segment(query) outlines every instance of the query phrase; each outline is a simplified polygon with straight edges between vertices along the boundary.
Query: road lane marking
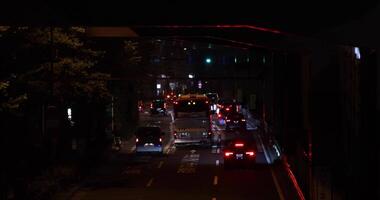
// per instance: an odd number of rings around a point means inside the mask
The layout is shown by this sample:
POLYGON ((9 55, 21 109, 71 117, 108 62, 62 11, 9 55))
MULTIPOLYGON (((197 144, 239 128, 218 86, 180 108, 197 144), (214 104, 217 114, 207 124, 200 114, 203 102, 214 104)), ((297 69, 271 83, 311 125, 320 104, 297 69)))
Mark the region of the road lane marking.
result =
POLYGON ((151 178, 147 184, 146 187, 150 187, 152 185, 154 178, 151 178))
POLYGON ((214 176, 213 185, 217 185, 218 183, 218 176, 214 176))
POLYGON ((216 166, 219 166, 220 163, 219 160, 216 160, 216 166))
POLYGON ((167 155, 169 153, 171 148, 173 147, 171 146, 175 143, 173 143, 173 139, 171 138, 170 138, 167 144, 163 147, 163 151, 166 152, 167 155))
POLYGON ((183 174, 195 173, 197 165, 198 165, 200 155, 198 154, 187 154, 182 158, 181 163, 177 171, 177 173, 185 173, 183 174))
POLYGON ((280 186, 279 185, 277 178, 275 175, 275 174, 272 168, 271 167, 271 172, 274 183, 276 188, 279 195, 280 200, 285 200, 283 193, 280 186))
POLYGON ((129 153, 133 153, 135 151, 136 147, 135 145, 130 149, 129 153))
POLYGON ((140 174, 141 173, 141 169, 130 167, 128 167, 122 172, 123 176, 125 174, 140 174))
POLYGON ((260 135, 258 135, 259 142, 264 153, 265 159, 266 157, 267 164, 270 164, 271 163, 267 152, 263 144, 263 140, 262 142, 260 135))
POLYGON ((164 162, 165 161, 160 161, 158 167, 159 168, 161 168, 164 162))

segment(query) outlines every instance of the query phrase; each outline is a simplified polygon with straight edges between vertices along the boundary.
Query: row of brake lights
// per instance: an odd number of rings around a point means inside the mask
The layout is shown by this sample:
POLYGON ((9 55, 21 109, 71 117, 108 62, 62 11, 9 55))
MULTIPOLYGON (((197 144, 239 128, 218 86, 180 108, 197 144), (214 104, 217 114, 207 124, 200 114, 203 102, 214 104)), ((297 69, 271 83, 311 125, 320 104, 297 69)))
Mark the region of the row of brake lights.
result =
MULTIPOLYGON (((234 155, 234 153, 230 151, 226 151, 224 154, 225 157, 229 157, 233 155, 234 155)), ((233 145, 237 148, 241 148, 244 147, 244 143, 236 143, 233 145)), ((247 155, 250 156, 255 156, 255 152, 253 151, 248 151, 244 153, 247 155)))
MULTIPOLYGON (((197 102, 190 101, 189 100, 188 105, 194 104, 193 105, 197 104, 195 103, 197 102)), ((177 105, 178 103, 178 101, 176 101, 173 103, 177 105)), ((207 104, 210 102, 206 101, 204 102, 207 104)))
MULTIPOLYGON (((167 108, 167 104, 165 102, 164 104, 164 108, 166 109, 167 108)), ((151 109, 153 109, 153 103, 151 103, 150 106, 151 109)))
MULTIPOLYGON (((136 141, 137 144, 139 141, 139 139, 137 137, 135 141, 136 141)), ((162 142, 162 138, 159 138, 159 142, 162 142)))

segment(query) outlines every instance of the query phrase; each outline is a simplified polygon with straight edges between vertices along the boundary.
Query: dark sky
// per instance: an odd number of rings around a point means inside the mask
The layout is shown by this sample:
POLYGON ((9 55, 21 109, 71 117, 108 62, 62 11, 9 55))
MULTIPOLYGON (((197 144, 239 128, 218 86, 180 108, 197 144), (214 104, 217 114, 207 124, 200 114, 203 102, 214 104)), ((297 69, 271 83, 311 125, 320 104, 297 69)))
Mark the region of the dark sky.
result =
POLYGON ((52 2, 42 1, 11 1, 1 7, 0 18, 0 23, 5 24, 30 24, 43 25, 52 23, 64 25, 83 25, 118 26, 152 24, 251 24, 271 28, 275 28, 291 32, 303 32, 307 33, 337 25, 358 18, 376 5, 377 1, 327 1, 323 0, 317 1, 277 1, 273 0, 257 1, 242 0, 224 1, 175 0, 157 1, 138 0, 134 1, 126 1, 56 1, 52 2))

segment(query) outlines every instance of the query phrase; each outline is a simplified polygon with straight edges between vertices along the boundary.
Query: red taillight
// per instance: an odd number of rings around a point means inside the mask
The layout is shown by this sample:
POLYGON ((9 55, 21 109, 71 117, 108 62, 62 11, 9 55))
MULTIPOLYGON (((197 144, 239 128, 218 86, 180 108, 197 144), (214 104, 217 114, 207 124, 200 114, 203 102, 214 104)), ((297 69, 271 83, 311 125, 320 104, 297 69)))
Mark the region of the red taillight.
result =
POLYGON ((235 145, 233 146, 238 147, 244 147, 244 143, 235 143, 235 145))
POLYGON ((138 140, 140 139, 136 138, 136 143, 140 141, 138 140))
POLYGON ((229 111, 231 109, 227 108, 226 107, 226 111, 229 111))
POLYGON ((223 116, 220 114, 218 114, 218 117, 221 118, 223 116))
POLYGON ((162 138, 159 138, 159 142, 162 142, 162 138))
POLYGON ((233 152, 225 152, 224 156, 225 154, 225 157, 229 157, 233 155, 233 152))
POLYGON ((246 155, 250 156, 254 156, 255 154, 255 152, 253 151, 250 151, 246 152, 246 155))

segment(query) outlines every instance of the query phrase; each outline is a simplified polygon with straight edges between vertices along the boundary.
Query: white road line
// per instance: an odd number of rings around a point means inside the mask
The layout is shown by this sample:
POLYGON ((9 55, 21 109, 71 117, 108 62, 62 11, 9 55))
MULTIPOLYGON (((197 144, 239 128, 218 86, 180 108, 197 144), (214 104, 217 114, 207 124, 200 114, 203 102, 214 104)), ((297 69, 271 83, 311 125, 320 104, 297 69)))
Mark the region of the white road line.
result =
POLYGON ((218 176, 214 176, 213 185, 217 185, 218 183, 218 176))
POLYGON ((255 142, 256 140, 257 148, 258 152, 263 152, 262 145, 261 147, 259 139, 257 135, 258 134, 254 134, 255 142))
POLYGON ((163 151, 167 153, 169 153, 169 150, 171 146, 173 143, 173 142, 172 138, 170 138, 168 143, 164 146, 163 151))
POLYGON ((265 148, 261 139, 260 135, 258 135, 259 141, 263 151, 264 151, 264 155, 266 159, 268 165, 269 164, 271 163, 267 152, 265 148))
POLYGON ((220 163, 219 160, 216 160, 216 166, 219 166, 220 163))
POLYGON ((150 187, 152 185, 154 178, 151 178, 147 184, 146 187, 150 187))
POLYGON ((159 168, 161 168, 164 162, 165 161, 160 161, 158 167, 159 168))
POLYGON ((136 147, 135 145, 130 149, 129 153, 133 153, 135 151, 136 147))
POLYGON ((274 173, 272 168, 271 167, 271 172, 274 183, 276 188, 279 195, 280 200, 285 200, 283 193, 280 186, 279 185, 277 178, 275 175, 275 173, 274 173))

